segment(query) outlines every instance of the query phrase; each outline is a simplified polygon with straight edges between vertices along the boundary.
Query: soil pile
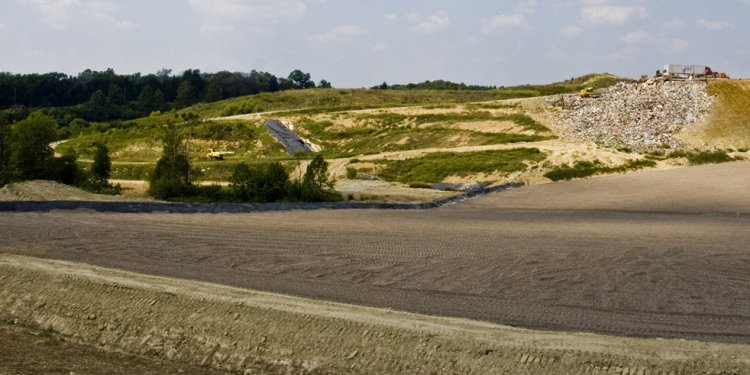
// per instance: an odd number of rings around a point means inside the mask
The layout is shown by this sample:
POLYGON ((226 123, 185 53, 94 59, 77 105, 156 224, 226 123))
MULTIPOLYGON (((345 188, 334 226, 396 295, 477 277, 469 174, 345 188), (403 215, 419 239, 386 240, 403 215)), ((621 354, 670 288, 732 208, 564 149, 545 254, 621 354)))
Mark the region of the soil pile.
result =
POLYGON ((570 136, 603 143, 608 146, 619 147, 627 147, 642 150, 662 147, 677 148, 683 144, 674 135, 685 127, 702 119, 711 108, 715 98, 708 95, 705 83, 688 81, 650 81, 643 83, 620 83, 605 90, 599 96, 586 98, 576 97, 565 99, 565 110, 561 117, 561 125, 570 132, 570 136))

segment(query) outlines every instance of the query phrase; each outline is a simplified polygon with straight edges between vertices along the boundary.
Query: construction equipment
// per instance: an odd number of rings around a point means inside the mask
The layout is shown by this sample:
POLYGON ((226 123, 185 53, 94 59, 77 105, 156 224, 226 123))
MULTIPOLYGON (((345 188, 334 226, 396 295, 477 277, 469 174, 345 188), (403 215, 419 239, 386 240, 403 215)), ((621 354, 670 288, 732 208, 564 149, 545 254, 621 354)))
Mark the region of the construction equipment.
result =
POLYGON ((206 154, 206 158, 213 160, 223 160, 225 155, 232 155, 236 154, 232 151, 217 151, 213 149, 209 148, 208 151, 210 151, 206 154))
POLYGON ((594 88, 592 87, 587 87, 579 91, 579 93, 581 98, 585 98, 592 97, 592 96, 594 92, 594 88))

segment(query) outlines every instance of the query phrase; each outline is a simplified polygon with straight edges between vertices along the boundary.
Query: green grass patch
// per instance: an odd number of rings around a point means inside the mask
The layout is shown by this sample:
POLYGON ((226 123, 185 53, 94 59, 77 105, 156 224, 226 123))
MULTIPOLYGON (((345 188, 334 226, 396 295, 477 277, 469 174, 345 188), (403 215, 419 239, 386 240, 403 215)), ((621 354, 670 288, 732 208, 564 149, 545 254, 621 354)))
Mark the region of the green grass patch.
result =
MULTIPOLYGON (((188 122, 178 125, 182 134, 188 141, 191 159, 201 160, 210 148, 236 152, 235 155, 228 158, 242 160, 253 160, 259 158, 280 158, 287 157, 285 150, 263 125, 255 121, 202 121, 188 122)), ((90 160, 93 156, 95 142, 103 142, 109 147, 112 160, 116 162, 154 162, 161 156, 163 127, 160 122, 146 123, 133 121, 122 123, 103 132, 86 132, 58 146, 58 153, 72 149, 82 158, 90 160)))
POLYGON ((673 152, 668 155, 671 158, 686 157, 691 165, 713 164, 729 162, 739 160, 743 160, 731 156, 725 151, 719 150, 717 151, 677 151, 673 152))
POLYGON ((387 165, 379 172, 379 177, 389 181, 394 181, 421 186, 425 184, 442 182, 446 178, 450 176, 458 176, 465 177, 473 174, 501 172, 508 173, 525 170, 528 166, 525 162, 538 162, 545 159, 546 155, 535 148, 517 148, 517 149, 459 153, 447 152, 433 153, 417 158, 402 160, 382 160, 376 162, 387 165))
POLYGON ((527 130, 538 132, 550 132, 547 127, 539 123, 529 116, 522 113, 518 113, 495 115, 486 111, 468 111, 470 112, 452 113, 422 114, 410 116, 396 113, 366 114, 357 116, 357 120, 375 123, 379 127, 392 127, 408 125, 443 124, 447 125, 462 122, 499 121, 510 121, 522 127, 527 130))
POLYGON ((620 173, 633 170, 637 170, 656 166, 656 162, 649 160, 632 160, 622 165, 612 167, 603 165, 600 161, 589 162, 583 161, 577 162, 572 166, 563 165, 552 170, 544 174, 544 176, 554 181, 565 180, 570 180, 576 178, 582 178, 600 174, 613 173, 620 173))

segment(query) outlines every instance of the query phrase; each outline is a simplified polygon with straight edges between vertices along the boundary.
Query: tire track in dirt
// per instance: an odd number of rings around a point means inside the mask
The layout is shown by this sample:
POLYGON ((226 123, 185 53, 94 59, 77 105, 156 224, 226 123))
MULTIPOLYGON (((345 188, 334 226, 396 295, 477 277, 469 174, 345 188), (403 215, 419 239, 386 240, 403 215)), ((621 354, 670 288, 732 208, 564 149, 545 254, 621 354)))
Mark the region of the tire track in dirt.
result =
POLYGON ((747 162, 728 165, 621 176, 518 189, 428 211, 338 210, 263 212, 248 214, 121 214, 78 211, 55 211, 48 213, 3 213, 0 217, 0 252, 22 253, 83 262, 152 274, 214 282, 245 288, 437 315, 456 316, 527 327, 585 331, 634 336, 687 338, 750 344, 750 256, 745 245, 750 242, 750 207, 741 186, 748 181, 747 162), (654 196, 670 198, 662 204, 648 208, 654 196), (544 207, 553 195, 560 197, 549 210, 544 207), (643 197, 638 201, 632 189, 639 188, 643 197), (685 188, 685 181, 690 181, 700 189, 685 188))
POLYGON ((164 364, 202 366, 228 372, 321 374, 327 373, 421 373, 476 374, 494 373, 537 374, 586 373, 638 374, 746 373, 750 368, 750 353, 746 346, 688 341, 616 338, 598 335, 539 332, 459 319, 440 318, 274 295, 191 281, 154 277, 66 262, 45 260, 0 254, 0 318, 20 324, 54 331, 71 341, 170 361, 164 364))

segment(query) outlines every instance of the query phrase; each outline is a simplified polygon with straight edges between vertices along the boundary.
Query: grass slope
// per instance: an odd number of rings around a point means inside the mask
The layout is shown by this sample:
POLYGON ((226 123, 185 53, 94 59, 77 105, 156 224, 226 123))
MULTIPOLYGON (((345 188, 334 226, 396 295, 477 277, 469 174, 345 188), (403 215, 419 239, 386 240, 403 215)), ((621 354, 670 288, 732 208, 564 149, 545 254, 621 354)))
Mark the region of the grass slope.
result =
POLYGON ((546 155, 535 148, 516 148, 516 149, 458 153, 450 153, 444 152, 428 154, 422 157, 403 160, 383 160, 377 162, 386 165, 378 175, 385 180, 411 184, 420 183, 436 183, 441 182, 450 176, 457 176, 461 177, 481 173, 488 174, 498 172, 508 173, 525 170, 527 166, 526 161, 537 162, 544 160, 546 155))

